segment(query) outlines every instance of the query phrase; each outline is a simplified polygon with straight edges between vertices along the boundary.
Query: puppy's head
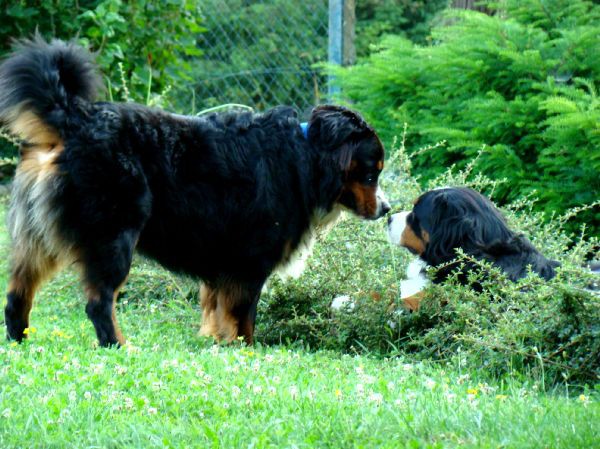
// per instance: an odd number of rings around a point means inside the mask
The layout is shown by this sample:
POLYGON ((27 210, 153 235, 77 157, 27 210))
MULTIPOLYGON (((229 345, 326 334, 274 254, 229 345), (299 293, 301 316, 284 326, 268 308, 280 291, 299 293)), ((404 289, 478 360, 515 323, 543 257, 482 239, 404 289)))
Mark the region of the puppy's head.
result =
POLYGON ((433 266, 450 261, 456 257, 456 249, 460 248, 467 253, 487 251, 503 242, 508 242, 514 234, 507 228, 504 218, 489 200, 474 190, 466 188, 444 188, 429 191, 423 194, 416 200, 412 211, 393 214, 388 221, 388 233, 391 241, 420 256, 424 261, 433 266))
POLYGON ((373 128, 367 124, 359 114, 344 107, 327 105, 314 108, 309 123, 308 138, 334 165, 334 170, 342 175, 342 187, 336 202, 351 210, 358 215, 368 219, 376 219, 386 214, 390 208, 385 196, 378 186, 378 179, 384 165, 384 148, 373 128))

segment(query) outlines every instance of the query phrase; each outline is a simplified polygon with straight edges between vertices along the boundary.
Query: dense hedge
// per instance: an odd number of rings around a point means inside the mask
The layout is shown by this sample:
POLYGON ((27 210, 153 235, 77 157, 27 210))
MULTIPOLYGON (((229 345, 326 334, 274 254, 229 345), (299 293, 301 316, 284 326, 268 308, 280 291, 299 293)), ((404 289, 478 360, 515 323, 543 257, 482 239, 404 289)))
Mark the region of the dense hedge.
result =
MULTIPOLYGON (((388 142, 400 132, 405 121, 413 132, 408 137, 409 146, 419 147, 442 140, 448 141, 443 148, 423 152, 415 157, 416 172, 429 179, 453 164, 463 165, 483 148, 477 168, 492 178, 510 180, 500 190, 499 200, 510 200, 537 190, 538 210, 561 213, 570 207, 591 203, 600 197, 600 103, 597 98, 600 75, 600 5, 585 0, 556 0, 541 2, 534 0, 507 0, 500 3, 502 10, 495 17, 472 11, 449 10, 443 23, 432 31, 433 45, 420 46, 400 37, 389 37, 366 59, 356 66, 337 71, 344 96, 370 119, 388 142)), ((593 233, 600 231, 600 208, 579 215, 579 223, 586 222, 593 233)))

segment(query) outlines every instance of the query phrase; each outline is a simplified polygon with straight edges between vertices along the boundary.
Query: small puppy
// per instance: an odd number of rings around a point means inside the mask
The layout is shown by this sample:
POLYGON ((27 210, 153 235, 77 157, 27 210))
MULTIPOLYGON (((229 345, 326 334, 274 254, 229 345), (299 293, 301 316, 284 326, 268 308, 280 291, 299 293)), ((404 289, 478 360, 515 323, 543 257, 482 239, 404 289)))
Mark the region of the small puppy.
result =
MULTIPOLYGON (((427 191, 416 200, 412 211, 393 214, 388 218, 388 234, 392 243, 406 248, 429 265, 435 267, 443 265, 435 274, 433 282, 442 282, 457 268, 458 263, 447 264, 456 258, 456 249, 460 248, 466 254, 480 260, 485 260, 502 269, 512 281, 525 277, 529 268, 547 280, 555 275, 555 268, 561 264, 545 257, 523 236, 509 229, 503 216, 490 200, 472 189, 459 187, 451 187, 427 191)), ((466 283, 469 270, 474 269, 475 265, 467 262, 459 274, 459 280, 466 283)))
POLYGON ((261 114, 247 113, 212 114, 201 118, 178 115, 132 103, 96 102, 96 93, 102 81, 90 53, 76 45, 56 40, 48 43, 37 37, 19 44, 12 55, 0 65, 0 123, 22 140, 21 157, 13 185, 8 221, 12 242, 11 270, 5 314, 8 338, 22 341, 35 294, 43 282, 63 266, 73 264, 81 269, 87 300, 86 313, 94 325, 101 346, 123 344, 115 313, 115 298, 127 277, 135 249, 154 259, 167 268, 202 280, 202 333, 228 342, 241 337, 252 343, 257 306, 262 286, 271 273, 310 251, 316 230, 333 223, 343 208, 365 219, 378 219, 390 209, 378 187, 378 177, 383 167, 384 149, 374 130, 356 113, 340 106, 320 106, 314 109, 308 123, 301 125, 293 108, 278 107, 261 114))

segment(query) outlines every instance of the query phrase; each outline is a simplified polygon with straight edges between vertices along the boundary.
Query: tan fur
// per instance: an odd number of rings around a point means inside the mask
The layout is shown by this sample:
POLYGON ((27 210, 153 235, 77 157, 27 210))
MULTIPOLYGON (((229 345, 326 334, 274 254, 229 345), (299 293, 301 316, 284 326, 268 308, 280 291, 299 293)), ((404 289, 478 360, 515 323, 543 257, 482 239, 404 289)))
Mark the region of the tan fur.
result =
POLYGON ((55 144, 52 148, 48 147, 44 148, 37 146, 24 148, 14 179, 8 218, 8 226, 13 242, 13 257, 17 263, 31 258, 52 259, 59 261, 73 262, 73 248, 60 237, 57 226, 58 216, 58 211, 53 210, 52 200, 56 194, 54 187, 56 178, 60 176, 55 160, 62 150, 62 144, 55 144))
POLYGON ((403 303, 405 308, 412 311, 418 311, 420 307, 420 304, 424 296, 424 292, 419 292, 412 296, 403 299, 403 303))
MULTIPOLYGON (((120 345, 125 345, 125 340, 120 329, 116 316, 116 302, 119 291, 125 282, 125 281, 113 292, 113 297, 111 319, 115 331, 116 337, 120 345)), ((87 298, 89 303, 97 303, 100 299, 100 293, 96 287, 90 285, 86 285, 84 289, 87 298)))
POLYGON ((50 149, 60 145, 61 141, 60 137, 56 131, 44 123, 37 115, 30 111, 22 111, 21 108, 15 108, 13 113, 8 115, 8 128, 11 133, 28 143, 34 146, 50 149))
POLYGON ((231 342, 236 340, 238 336, 238 329, 239 321, 232 313, 233 308, 238 304, 242 295, 241 289, 235 285, 225 286, 215 289, 203 284, 201 288, 202 323, 200 331, 200 335, 205 336, 212 336, 218 341, 231 342))
POLYGON ((407 224, 401 236, 400 245, 406 247, 413 249, 417 254, 421 255, 425 250, 426 246, 429 241, 429 235, 426 231, 422 231, 423 239, 419 238, 411 227, 407 224))
POLYGON ((357 212, 361 215, 367 217, 374 217, 377 213, 377 188, 374 186, 366 186, 358 182, 349 182, 344 188, 353 194, 357 207, 357 212))
POLYGON ((29 324, 29 315, 33 305, 33 300, 36 292, 43 282, 52 275, 57 268, 57 261, 46 256, 36 248, 30 248, 29 252, 25 253, 17 252, 13 254, 13 266, 11 272, 8 288, 8 294, 12 293, 21 298, 22 306, 20 309, 20 318, 29 324))
POLYGON ((17 168, 12 188, 10 208, 8 214, 8 226, 12 239, 11 272, 8 291, 16 293, 23 301, 22 317, 27 321, 36 290, 61 266, 76 260, 73 248, 64 242, 59 235, 57 227, 58 212, 53 210, 52 201, 55 194, 54 181, 59 174, 55 162, 63 147, 58 135, 31 112, 24 112, 11 118, 9 127, 11 131, 26 141, 22 149, 21 160, 17 168))

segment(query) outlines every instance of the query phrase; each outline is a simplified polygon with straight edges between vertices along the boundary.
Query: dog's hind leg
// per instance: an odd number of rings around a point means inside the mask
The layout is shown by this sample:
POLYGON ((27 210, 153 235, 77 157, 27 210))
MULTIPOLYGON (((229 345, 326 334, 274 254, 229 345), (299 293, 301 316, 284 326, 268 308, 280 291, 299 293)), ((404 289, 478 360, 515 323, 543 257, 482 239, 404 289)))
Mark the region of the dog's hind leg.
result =
POLYGON ((217 291, 204 282, 200 288, 200 295, 202 314, 202 318, 200 332, 200 336, 217 336, 218 326, 216 317, 217 299, 217 291))
POLYGON ((138 236, 137 232, 129 231, 121 234, 114 240, 110 242, 96 242, 92 247, 88 247, 83 251, 84 284, 88 300, 86 308, 87 315, 94 325, 100 346, 123 345, 125 342, 117 322, 115 308, 116 298, 119 290, 127 278, 131 264, 133 252, 138 236))
POLYGON ((13 252, 13 258, 7 296, 7 303, 5 309, 5 321, 7 329, 7 338, 20 342, 28 336, 24 332, 29 326, 29 315, 33 305, 33 301, 36 291, 47 278, 56 270, 58 265, 56 259, 45 254, 37 247, 24 251, 17 249, 13 252))
POLYGON ((247 344, 252 344, 256 314, 256 309, 263 282, 249 283, 240 283, 228 281, 219 283, 214 286, 203 285, 201 292, 201 304, 203 311, 202 325, 200 335, 212 336, 218 341, 232 342, 241 336, 247 344))

